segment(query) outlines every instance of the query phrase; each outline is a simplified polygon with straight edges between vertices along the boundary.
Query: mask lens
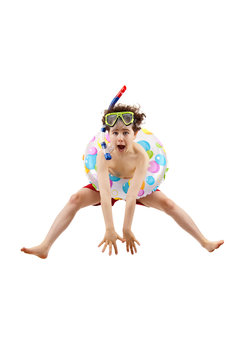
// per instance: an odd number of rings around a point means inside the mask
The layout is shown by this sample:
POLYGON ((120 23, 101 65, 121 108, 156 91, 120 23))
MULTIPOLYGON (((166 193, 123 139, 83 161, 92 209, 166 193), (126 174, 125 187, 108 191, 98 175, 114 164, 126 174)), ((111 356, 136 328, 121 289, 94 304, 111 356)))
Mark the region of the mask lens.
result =
POLYGON ((117 114, 112 114, 114 115, 108 115, 106 118, 107 121, 110 126, 112 126, 114 123, 117 117, 117 114))
POLYGON ((124 113, 126 114, 122 114, 124 120, 126 124, 126 125, 131 123, 132 119, 133 119, 133 115, 129 113, 124 113))

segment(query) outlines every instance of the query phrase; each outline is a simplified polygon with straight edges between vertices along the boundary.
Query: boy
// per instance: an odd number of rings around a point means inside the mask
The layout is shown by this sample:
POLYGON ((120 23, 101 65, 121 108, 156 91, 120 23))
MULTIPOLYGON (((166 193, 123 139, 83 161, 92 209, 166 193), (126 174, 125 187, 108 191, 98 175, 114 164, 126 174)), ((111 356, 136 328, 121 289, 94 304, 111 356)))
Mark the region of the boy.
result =
MULTIPOLYGON (((103 213, 106 229, 104 238, 98 246, 104 245, 102 251, 103 253, 109 245, 109 255, 112 255, 112 247, 114 247, 115 254, 118 254, 116 241, 126 242, 126 250, 131 252, 132 255, 137 252, 136 244, 141 245, 136 239, 131 229, 136 204, 152 207, 163 211, 172 217, 179 225, 196 239, 206 249, 211 252, 220 247, 224 242, 223 240, 214 242, 209 241, 204 237, 188 214, 160 191, 158 190, 142 198, 135 200, 146 174, 149 162, 149 158, 142 146, 134 142, 135 137, 140 129, 140 125, 146 115, 139 112, 139 107, 119 104, 114 107, 113 112, 117 114, 112 126, 106 126, 106 129, 109 133, 111 144, 114 149, 112 153, 112 159, 106 161, 102 151, 98 153, 97 160, 97 174, 100 192, 98 191, 90 184, 84 187, 71 197, 61 212, 59 213, 51 227, 44 241, 38 246, 31 248, 22 248, 21 251, 29 254, 33 254, 42 258, 46 258, 51 247, 54 242, 58 237, 68 226, 79 209, 91 205, 101 205, 103 213), (123 238, 116 233, 114 226, 112 212, 112 207, 117 200, 111 198, 109 178, 109 172, 114 176, 127 179, 132 178, 126 199, 126 205, 123 226, 123 238), (125 111, 134 113, 131 124, 126 126, 122 120, 119 113, 125 111)), ((105 115, 113 111, 111 110, 105 110, 102 121, 105 126, 105 115)))

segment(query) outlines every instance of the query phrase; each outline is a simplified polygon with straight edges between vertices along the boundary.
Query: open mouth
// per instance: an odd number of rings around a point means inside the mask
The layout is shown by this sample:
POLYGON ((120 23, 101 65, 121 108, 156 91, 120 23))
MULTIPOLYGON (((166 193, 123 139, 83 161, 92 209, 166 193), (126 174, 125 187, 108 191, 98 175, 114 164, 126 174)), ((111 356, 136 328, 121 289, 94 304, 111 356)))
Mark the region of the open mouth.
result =
POLYGON ((124 151, 125 147, 125 145, 117 145, 117 146, 119 150, 120 151, 124 151))

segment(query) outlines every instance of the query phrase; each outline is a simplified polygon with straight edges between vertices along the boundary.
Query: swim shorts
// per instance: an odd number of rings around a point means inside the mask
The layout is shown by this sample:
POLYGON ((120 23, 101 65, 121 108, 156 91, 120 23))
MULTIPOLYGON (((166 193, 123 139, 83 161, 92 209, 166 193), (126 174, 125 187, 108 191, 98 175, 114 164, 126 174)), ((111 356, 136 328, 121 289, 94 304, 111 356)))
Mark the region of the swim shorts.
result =
MULTIPOLYGON (((95 189, 91 183, 87 185, 82 188, 88 188, 94 191, 99 192, 99 191, 95 189)), ((112 207, 115 203, 116 202, 120 199, 117 199, 111 198, 112 203, 112 207)), ((141 203, 136 201, 136 204, 145 206, 145 205, 141 203)), ((100 203, 96 204, 92 206, 98 206, 102 204, 100 203)), ((160 191, 158 188, 156 191, 160 191)))

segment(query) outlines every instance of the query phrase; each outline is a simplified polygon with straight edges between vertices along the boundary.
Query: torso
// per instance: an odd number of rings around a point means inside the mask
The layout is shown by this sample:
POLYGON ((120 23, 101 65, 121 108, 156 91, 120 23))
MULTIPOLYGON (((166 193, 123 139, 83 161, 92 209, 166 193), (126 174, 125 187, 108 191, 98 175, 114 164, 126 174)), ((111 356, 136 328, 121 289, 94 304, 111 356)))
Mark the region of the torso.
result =
POLYGON ((137 165, 137 163, 142 155, 147 157, 148 160, 148 156, 142 146, 136 143, 133 143, 133 151, 128 153, 123 154, 123 156, 122 156, 115 151, 111 152, 112 158, 112 159, 107 162, 108 168, 109 173, 114 176, 125 179, 128 179, 133 178, 137 165))

